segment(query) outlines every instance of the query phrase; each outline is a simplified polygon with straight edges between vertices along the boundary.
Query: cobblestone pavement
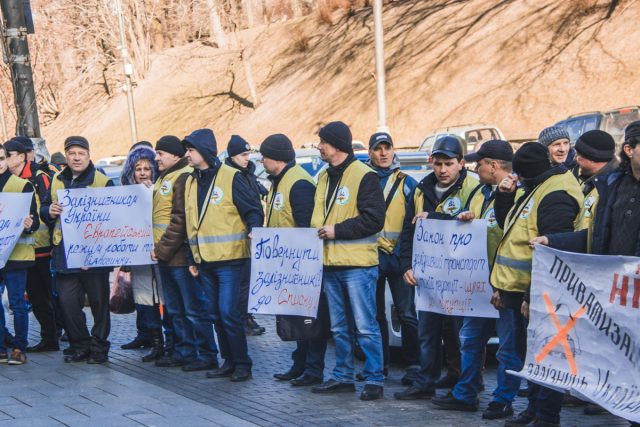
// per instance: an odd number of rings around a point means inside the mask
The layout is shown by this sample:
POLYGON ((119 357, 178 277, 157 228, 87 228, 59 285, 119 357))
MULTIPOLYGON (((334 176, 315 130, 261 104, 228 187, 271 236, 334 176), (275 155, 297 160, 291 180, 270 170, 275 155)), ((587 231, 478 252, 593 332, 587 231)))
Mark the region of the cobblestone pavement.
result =
MULTIPOLYGON (((370 402, 359 401, 358 394, 314 395, 307 389, 300 389, 272 379, 273 373, 287 370, 290 364, 290 353, 294 344, 281 342, 275 333, 275 322, 271 316, 258 316, 258 322, 267 328, 267 334, 257 337, 249 337, 249 348, 254 363, 253 380, 245 383, 233 383, 224 379, 213 380, 205 378, 204 372, 185 373, 178 368, 158 368, 139 360, 146 350, 121 350, 120 345, 132 339, 135 333, 135 319, 133 315, 112 315, 111 350, 109 363, 103 366, 62 363, 62 353, 32 354, 26 366, 0 366, 0 426, 74 425, 109 426, 152 425, 165 426, 186 425, 190 427, 202 425, 316 426, 501 426, 502 421, 483 421, 480 414, 437 410, 427 401, 396 401, 392 394, 405 388, 399 383, 403 372, 393 365, 385 384, 385 400, 370 402)), ((562 408, 562 426, 627 426, 628 422, 610 415, 588 417, 582 414, 582 408, 562 408)), ((495 385, 495 366, 489 366, 485 373, 486 391, 480 396, 482 410, 490 400, 491 391, 495 385)), ((37 322, 31 317, 30 342, 37 342, 37 322)), ((329 345, 326 376, 334 364, 333 346, 329 345)), ((516 411, 524 409, 527 400, 519 397, 515 404, 516 411)))

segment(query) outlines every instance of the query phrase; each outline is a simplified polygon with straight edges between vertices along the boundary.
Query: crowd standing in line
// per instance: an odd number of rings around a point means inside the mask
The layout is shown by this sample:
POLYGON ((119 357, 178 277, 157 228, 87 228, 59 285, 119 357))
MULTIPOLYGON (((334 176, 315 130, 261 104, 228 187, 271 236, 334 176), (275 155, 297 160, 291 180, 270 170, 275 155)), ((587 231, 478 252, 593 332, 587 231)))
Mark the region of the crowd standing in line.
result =
MULTIPOLYGON (((267 191, 256 178, 250 144, 237 134, 230 138, 224 163, 219 159, 216 137, 210 129, 199 129, 182 139, 164 135, 154 146, 144 141, 132 146, 122 172, 122 185, 143 184, 153 188, 153 265, 130 267, 136 306, 136 336, 122 348, 151 348, 142 360, 163 367, 179 367, 185 371, 206 371, 207 378, 225 378, 238 382, 251 380, 252 363, 246 336, 265 332, 248 312, 250 235, 254 227, 314 227, 323 241, 324 267, 318 322, 326 323, 335 341, 336 363, 328 376, 323 375, 327 335, 297 338, 289 370, 274 374, 275 379, 322 394, 355 392, 355 381, 365 381, 360 400, 382 399, 390 356, 385 308, 385 287, 389 285, 402 330, 402 353, 407 370, 401 380, 407 389, 393 395, 398 400, 429 399, 437 409, 477 412, 487 341, 495 328, 499 339, 497 386, 482 418, 505 419, 505 426, 559 426, 563 394, 532 383, 528 387, 529 406, 515 416, 511 405, 520 388, 520 380, 506 370, 521 371, 525 359, 533 245, 540 244, 581 253, 640 256, 640 121, 629 125, 617 160, 612 136, 598 129, 582 134, 572 149, 567 132, 559 127, 544 128, 536 142, 526 143, 515 154, 508 141, 486 141, 477 152, 464 156, 458 138, 443 136, 435 142, 432 153, 433 171, 418 183, 400 170, 391 135, 380 131, 369 138, 369 162, 363 163, 353 155, 351 130, 342 122, 331 122, 319 129, 319 152, 328 167, 315 180, 296 163, 293 144, 284 134, 269 135, 259 147, 271 187, 267 191), (466 221, 487 219, 492 305, 499 311, 498 319, 451 316, 416 310, 414 300, 417 281, 412 268, 412 246, 416 221, 421 218, 466 221), (356 373, 353 356, 358 346, 365 355, 364 371, 356 373), (474 163, 478 178, 467 171, 465 162, 474 163), (436 389, 449 389, 437 396, 436 389)), ((0 293, 6 288, 14 320, 14 335, 7 330, 3 310, 0 316, 0 363, 25 364, 28 352, 59 351, 59 337, 63 328, 71 345, 64 351, 64 362, 106 363, 110 347, 109 268, 67 268, 57 190, 113 186, 113 182, 92 164, 88 140, 73 135, 64 141, 64 153, 54 153, 50 163, 36 164, 30 139, 16 136, 0 147, 0 191, 32 193, 31 213, 24 221, 24 231, 0 275, 0 293), (25 290, 41 331, 41 341, 27 348, 28 314, 25 290), (83 308, 87 297, 95 324, 89 332, 83 308)), ((278 316, 278 321, 296 328, 297 316, 278 316)), ((596 404, 585 405, 585 415, 604 412, 596 404)))

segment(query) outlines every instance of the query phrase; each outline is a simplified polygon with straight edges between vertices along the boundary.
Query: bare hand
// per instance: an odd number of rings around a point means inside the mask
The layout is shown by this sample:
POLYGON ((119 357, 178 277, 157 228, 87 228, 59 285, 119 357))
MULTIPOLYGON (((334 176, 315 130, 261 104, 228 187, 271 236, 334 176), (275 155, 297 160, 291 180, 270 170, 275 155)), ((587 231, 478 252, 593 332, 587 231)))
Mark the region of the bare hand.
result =
POLYGON ((500 294, 498 291, 494 291, 491 298, 490 302, 494 307, 494 308, 498 310, 498 309, 503 308, 502 302, 501 299, 500 294))
POLYGON ((318 236, 322 239, 329 240, 331 240, 335 239, 335 227, 331 225, 325 225, 318 230, 318 236))
POLYGON ((473 220, 474 218, 475 220, 475 213, 471 211, 463 211, 465 212, 461 212, 456 218, 460 221, 468 222, 473 220))
POLYGON ((150 180, 146 180, 141 183, 144 184, 147 188, 151 188, 153 185, 152 181, 150 180))
POLYGON ((155 249, 152 249, 150 255, 152 261, 157 261, 158 259, 155 253, 155 249))
POLYGON ((194 277, 197 277, 199 274, 198 267, 194 265, 190 266, 189 265, 189 270, 190 274, 194 277))
POLYGON ((499 192, 510 193, 515 192, 517 188, 517 178, 514 174, 509 174, 501 181, 498 187, 499 192))
POLYGON ((530 240, 529 245, 532 249, 536 244, 544 245, 542 246, 547 246, 549 245, 549 241, 547 237, 545 236, 538 236, 540 237, 536 237, 530 240))
POLYGON ((62 213, 63 209, 61 205, 57 202, 53 202, 50 206, 49 210, 49 214, 51 218, 56 218, 62 213))
POLYGON ((417 286, 417 281, 415 277, 412 269, 410 269, 405 272, 403 276, 405 282, 409 285, 413 286, 417 286))
POLYGON ((25 230, 29 230, 33 224, 33 216, 31 215, 28 216, 30 217, 25 218, 23 225, 25 230))
POLYGON ((428 215, 428 212, 422 212, 414 216, 413 221, 412 219, 412 224, 414 224, 416 223, 418 219, 427 219, 428 215))
POLYGON ((521 308, 521 314, 527 319, 529 319, 529 303, 528 303, 525 301, 523 301, 521 308))

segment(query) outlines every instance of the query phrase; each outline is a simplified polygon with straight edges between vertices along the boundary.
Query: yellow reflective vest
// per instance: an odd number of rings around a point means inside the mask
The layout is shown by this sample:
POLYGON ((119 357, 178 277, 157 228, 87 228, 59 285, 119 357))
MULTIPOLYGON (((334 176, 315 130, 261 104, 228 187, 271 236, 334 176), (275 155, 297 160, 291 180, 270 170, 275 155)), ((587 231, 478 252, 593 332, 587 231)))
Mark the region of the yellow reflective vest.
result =
POLYGON ((296 227, 290 200, 290 193, 292 188, 298 181, 303 180, 315 185, 312 178, 303 168, 296 164, 292 167, 288 169, 278 183, 277 190, 274 195, 274 186, 271 187, 267 196, 267 203, 266 221, 267 227, 296 227))
POLYGON ((489 265, 493 265, 497 248, 503 236, 503 231, 497 222, 495 215, 494 202, 496 198, 492 198, 488 204, 483 208, 485 196, 482 192, 482 187, 478 187, 471 199, 469 205, 469 210, 474 213, 476 219, 483 219, 487 221, 487 252, 489 263, 489 265))
MULTIPOLYGON (((455 216, 462 212, 467 203, 468 200, 474 190, 479 184, 478 179, 468 174, 467 174, 460 189, 453 192, 440 202, 436 208, 436 212, 455 216)), ((417 186, 414 193, 415 216, 423 211, 424 207, 424 192, 417 186)))
MULTIPOLYGON (((35 249, 34 247, 36 242, 35 237, 33 234, 22 233, 8 259, 10 261, 35 261, 35 249)), ((31 186, 31 184, 28 180, 11 175, 2 190, 2 192, 11 193, 22 193, 25 186, 27 184, 31 186)), ((33 197, 36 196, 32 193, 33 197)))
POLYGON ((564 191, 576 200, 580 206, 583 201, 583 195, 579 184, 570 171, 561 174, 552 176, 535 188, 522 203, 512 208, 505 221, 504 236, 498 247, 494 265, 491 274, 491 284, 496 288, 512 292, 524 292, 529 288, 531 281, 532 255, 533 251, 529 246, 529 241, 533 238, 539 236, 537 224, 538 207, 546 195, 556 191, 564 191))
MULTIPOLYGON (((348 165, 332 194, 328 194, 328 188, 329 178, 326 170, 321 173, 315 195, 314 208, 310 225, 315 228, 319 228, 326 224, 334 225, 358 216, 357 200, 360 184, 364 176, 368 173, 373 173, 372 169, 356 159, 348 165), (327 206, 326 200, 330 200, 327 206)), ((324 240, 324 258, 323 265, 330 266, 371 267, 378 265, 377 240, 377 233, 363 238, 354 240, 324 240)))
POLYGON ((223 164, 221 165, 208 190, 206 199, 199 213, 198 204, 198 183, 192 174, 187 178, 185 190, 185 203, 187 236, 194 259, 196 263, 207 262, 217 262, 248 258, 249 252, 248 228, 242 219, 233 201, 233 179, 238 170, 223 164))
MULTIPOLYGON (((59 172, 54 175, 50 189, 52 202, 58 202, 57 190, 62 190, 66 188, 64 182, 59 177, 62 172, 59 172)), ((92 188, 105 187, 109 181, 109 178, 96 170, 94 172, 94 181, 86 188, 92 188)), ((54 227, 53 236, 52 240, 54 245, 57 246, 62 242, 62 233, 61 229, 60 218, 57 218, 54 227)))
POLYGON ((190 167, 186 166, 159 177, 154 184, 153 203, 153 208, 152 215, 154 243, 157 244, 169 225, 171 218, 173 190, 176 181, 183 173, 190 173, 194 170, 190 167))
POLYGON ((593 229, 595 221, 593 217, 594 217, 599 199, 599 194, 595 186, 586 196, 582 205, 576 221, 575 231, 579 231, 585 229, 588 231, 587 247, 588 253, 591 253, 592 247, 593 229))
POLYGON ((400 181, 397 186, 392 198, 386 210, 384 226, 378 238, 378 248, 388 254, 392 254, 399 240, 406 211, 406 198, 404 192, 404 187, 406 175, 397 168, 388 178, 383 191, 384 197, 386 201, 392 188, 394 187, 396 181, 400 181))

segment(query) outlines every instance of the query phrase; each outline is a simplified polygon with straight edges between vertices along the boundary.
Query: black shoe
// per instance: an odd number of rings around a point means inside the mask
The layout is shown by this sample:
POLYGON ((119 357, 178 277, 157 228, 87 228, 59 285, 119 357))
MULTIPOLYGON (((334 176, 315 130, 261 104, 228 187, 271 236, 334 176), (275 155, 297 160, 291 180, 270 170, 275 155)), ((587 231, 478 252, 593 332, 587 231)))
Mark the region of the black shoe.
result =
POLYGON ((124 350, 135 349, 143 348, 147 348, 152 346, 152 341, 149 339, 142 339, 138 337, 135 338, 135 339, 130 342, 123 345, 122 344, 120 348, 124 350))
POLYGON ((584 407, 583 412, 586 415, 592 416, 595 415, 601 415, 606 414, 609 412, 607 410, 598 405, 597 405, 590 403, 584 407))
POLYGON ((424 390, 420 388, 413 386, 409 386, 406 390, 399 392, 394 393, 394 398, 398 400, 428 400, 435 396, 435 390, 424 390))
POLYGON ((527 425, 527 426, 534 427, 559 427, 561 426, 559 422, 557 423, 549 422, 541 420, 536 420, 527 425))
POLYGON ((36 353, 42 352, 59 351, 60 349, 59 344, 56 342, 50 342, 40 341, 39 343, 26 349, 27 352, 36 353))
POLYGON ((206 373, 206 377, 211 379, 220 378, 231 377, 234 372, 234 367, 229 363, 226 360, 221 367, 206 373))
POLYGON ((377 400, 383 398, 384 393, 383 390, 383 386, 380 386, 372 384, 365 384, 360 396, 360 400, 367 401, 377 400))
POLYGON ((344 383, 331 379, 321 384, 313 386, 311 389, 311 393, 323 394, 327 394, 345 392, 355 392, 355 385, 352 383, 344 383))
POLYGON ((583 406, 587 405, 587 402, 580 399, 567 393, 565 393, 563 399, 562 406, 570 407, 574 407, 583 406))
POLYGON ((67 363, 83 362, 88 360, 90 355, 91 354, 87 351, 76 351, 74 350, 72 354, 65 356, 64 357, 64 362, 67 363))
POLYGON ((418 368, 408 368, 405 373, 401 380, 402 385, 409 386, 413 384, 418 374, 419 370, 418 368))
POLYGON ((63 355, 67 356, 68 355, 72 355, 75 351, 75 350, 71 345, 63 350, 63 355))
POLYGON ((163 356, 155 362, 155 366, 158 367, 181 367, 187 364, 183 361, 175 359, 173 356, 163 356))
POLYGON ((470 404, 455 398, 450 391, 446 395, 438 397, 432 397, 431 402, 440 409, 460 411, 471 412, 475 412, 479 409, 476 404, 470 404))
POLYGON ((513 415, 513 409, 511 404, 504 404, 497 402, 493 401, 488 404, 487 409, 483 412, 482 417, 484 419, 501 419, 509 417, 513 415))
POLYGON ((97 353, 95 354, 91 354, 87 360, 88 365, 89 364, 103 364, 107 362, 108 362, 108 354, 97 353))
POLYGON ((152 330, 152 347, 150 352, 142 357, 142 362, 146 363, 160 359, 164 354, 164 341, 163 336, 161 330, 152 330))
POLYGON ((505 427, 514 427, 525 426, 531 423, 535 420, 535 413, 526 410, 521 412, 517 415, 513 417, 506 420, 504 424, 505 427))
POLYGON ((438 389, 445 389, 449 388, 450 389, 454 387, 458 381, 458 377, 456 376, 447 374, 447 375, 441 378, 437 381, 436 380, 435 388, 438 389))
POLYGON ((197 360, 184 364, 181 369, 186 372, 190 372, 208 370, 217 369, 219 364, 215 361, 201 361, 197 360))
POLYGON ((316 377, 309 375, 305 374, 297 378, 292 379, 289 381, 292 386, 300 387, 305 386, 309 386, 313 385, 320 384, 323 382, 321 378, 316 377))
POLYGON ((249 336, 258 336, 263 334, 267 330, 260 326, 255 320, 252 315, 244 319, 244 324, 245 334, 249 336))
POLYGON ((277 373, 273 375, 273 378, 282 381, 289 381, 296 378, 300 377, 304 372, 304 370, 300 370, 292 368, 287 371, 288 372, 282 373, 277 373))
POLYGON ((246 381, 252 378, 252 375, 251 368, 247 366, 240 366, 236 367, 233 373, 230 378, 230 381, 235 382, 241 382, 246 381))

